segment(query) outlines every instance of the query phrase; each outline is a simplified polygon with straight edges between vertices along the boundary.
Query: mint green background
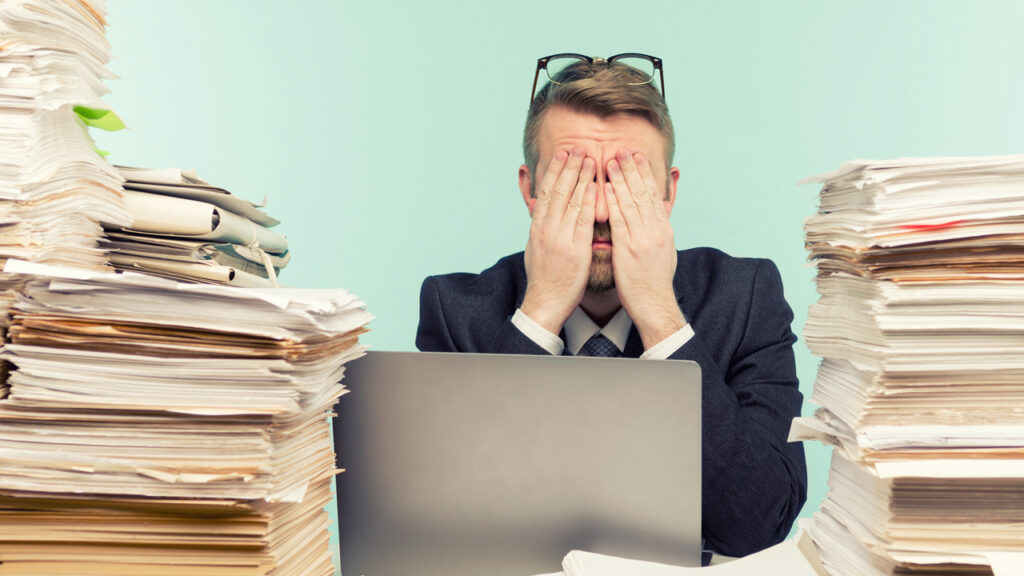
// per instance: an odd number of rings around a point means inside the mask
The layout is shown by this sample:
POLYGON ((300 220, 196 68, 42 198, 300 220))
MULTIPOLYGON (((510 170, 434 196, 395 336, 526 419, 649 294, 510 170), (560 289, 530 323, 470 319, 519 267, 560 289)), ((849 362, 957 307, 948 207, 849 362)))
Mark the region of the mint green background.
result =
MULTIPOLYGON (((802 222, 815 209, 816 185, 795 187, 798 179, 832 169, 849 158, 1020 153, 1024 147, 1024 33, 1024 3, 1009 1, 830 2, 826 1, 607 2, 319 2, 110 0, 108 8, 117 80, 108 99, 132 130, 96 138, 114 162, 151 167, 195 167, 205 179, 250 199, 269 198, 269 211, 282 220, 294 257, 281 280, 301 287, 345 287, 363 298, 377 318, 365 340, 377 349, 411 350, 417 324, 419 284, 427 274, 480 270, 525 245, 529 220, 516 186, 522 128, 536 58, 564 50, 600 56, 640 50, 665 60, 667 98, 677 129, 676 165, 683 171, 673 221, 679 248, 709 244, 739 256, 767 256, 779 264, 800 335, 808 307, 816 298, 803 247, 802 222)), ((818 445, 807 445, 811 492, 803 515, 813 514, 825 492, 829 452, 818 445)), ((802 390, 809 396, 818 362, 799 342, 796 351, 802 390)))

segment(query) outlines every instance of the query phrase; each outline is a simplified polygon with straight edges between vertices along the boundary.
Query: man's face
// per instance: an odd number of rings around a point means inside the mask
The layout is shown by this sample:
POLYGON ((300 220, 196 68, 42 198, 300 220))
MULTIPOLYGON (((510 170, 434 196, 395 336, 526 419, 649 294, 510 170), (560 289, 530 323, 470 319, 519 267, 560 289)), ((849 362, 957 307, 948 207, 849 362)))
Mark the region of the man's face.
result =
POLYGON ((611 232, 608 220, 608 209, 603 190, 607 177, 607 163, 621 150, 642 153, 649 161, 653 174, 666 194, 665 207, 670 212, 675 199, 679 170, 666 167, 663 137, 659 130, 643 118, 629 115, 619 115, 603 118, 559 106, 550 108, 545 113, 537 135, 538 161, 535 174, 530 174, 527 165, 522 165, 519 170, 519 185, 531 215, 535 206, 534 189, 542 180, 554 155, 561 150, 568 152, 575 146, 581 146, 597 165, 596 181, 598 185, 592 253, 592 260, 587 288, 590 293, 606 292, 614 288, 611 232))

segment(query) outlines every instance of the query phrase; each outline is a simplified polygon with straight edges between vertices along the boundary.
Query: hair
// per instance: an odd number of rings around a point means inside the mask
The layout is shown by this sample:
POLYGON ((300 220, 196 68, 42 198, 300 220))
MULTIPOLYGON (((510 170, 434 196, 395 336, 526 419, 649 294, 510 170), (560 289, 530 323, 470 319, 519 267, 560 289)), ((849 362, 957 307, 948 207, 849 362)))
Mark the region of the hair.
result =
POLYGON ((602 118, 618 115, 629 115, 643 118, 660 131, 664 140, 666 166, 670 166, 674 155, 675 143, 674 130, 667 106, 661 92, 650 82, 637 84, 648 79, 647 74, 627 65, 618 63, 596 69, 590 76, 588 63, 581 61, 558 72, 554 82, 548 82, 537 94, 531 103, 526 122, 523 139, 524 158, 532 176, 535 172, 539 154, 536 141, 546 110, 551 107, 563 106, 577 112, 592 114, 602 118))

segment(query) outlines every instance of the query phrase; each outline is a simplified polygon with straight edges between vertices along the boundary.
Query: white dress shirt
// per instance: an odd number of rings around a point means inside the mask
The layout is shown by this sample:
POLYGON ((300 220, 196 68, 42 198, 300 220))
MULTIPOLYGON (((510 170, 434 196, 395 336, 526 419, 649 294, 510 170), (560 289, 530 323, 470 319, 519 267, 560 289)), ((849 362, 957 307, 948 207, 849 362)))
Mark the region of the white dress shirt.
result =
MULTIPOLYGON (((603 328, 599 327, 586 313, 582 308, 578 306, 563 326, 566 336, 566 341, 541 326, 518 308, 513 316, 511 321, 524 335, 553 355, 561 355, 566 348, 573 355, 577 355, 584 344, 595 334, 601 333, 613 343, 621 352, 625 348, 629 333, 633 323, 622 307, 603 328)), ((666 359, 675 351, 687 343, 695 335, 691 326, 688 322, 685 326, 644 352, 639 358, 644 359, 666 359)))

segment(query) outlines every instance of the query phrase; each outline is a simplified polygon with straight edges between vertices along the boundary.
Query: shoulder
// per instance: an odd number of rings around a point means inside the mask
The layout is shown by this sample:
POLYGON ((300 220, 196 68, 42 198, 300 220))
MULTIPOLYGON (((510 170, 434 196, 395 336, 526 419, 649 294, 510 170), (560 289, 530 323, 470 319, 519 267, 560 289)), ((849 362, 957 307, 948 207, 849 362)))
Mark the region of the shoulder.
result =
POLYGON ((778 269, 771 260, 763 258, 735 257, 715 248, 701 247, 678 251, 677 271, 675 280, 677 290, 695 291, 733 289, 747 293, 757 281, 781 285, 778 269))
POLYGON ((696 331, 702 324, 706 330, 710 326, 738 334, 747 331, 750 321, 761 322, 769 320, 788 326, 792 319, 792 310, 786 301, 779 271, 771 260, 763 258, 739 258, 713 248, 695 248, 680 252, 674 284, 674 288, 684 314, 694 323, 696 331))
POLYGON ((765 258, 741 257, 733 256, 719 249, 708 247, 699 247, 677 251, 680 264, 689 268, 704 269, 719 272, 754 272, 758 267, 765 266, 774 268, 772 261, 765 258))
POLYGON ((420 322, 417 334, 417 347, 423 350, 482 352, 493 350, 493 342, 521 302, 526 283, 525 267, 522 252, 501 259, 492 266, 478 274, 458 273, 430 276, 424 280, 420 297, 420 322))
POLYGON ((796 338, 791 329, 793 313, 784 296, 780 274, 773 261, 762 258, 736 258, 716 249, 698 248, 680 252, 674 286, 681 310, 719 369, 730 378, 747 364, 736 364, 740 359, 770 351, 778 352, 763 363, 762 368, 777 369, 795 382, 792 364, 792 345, 796 338))
POLYGON ((471 310, 478 313, 487 310, 500 310, 502 314, 511 314, 517 306, 526 285, 526 276, 522 251, 498 260, 495 264, 479 273, 452 273, 427 277, 423 284, 422 295, 433 294, 442 305, 448 303, 464 310, 471 310))
POLYGON ((425 280, 424 285, 430 284, 440 291, 470 297, 477 295, 489 295, 496 289, 509 286, 515 287, 521 279, 525 285, 525 267, 523 259, 523 253, 519 252, 505 257, 499 260, 492 266, 479 273, 466 273, 462 272, 428 276, 425 280))

